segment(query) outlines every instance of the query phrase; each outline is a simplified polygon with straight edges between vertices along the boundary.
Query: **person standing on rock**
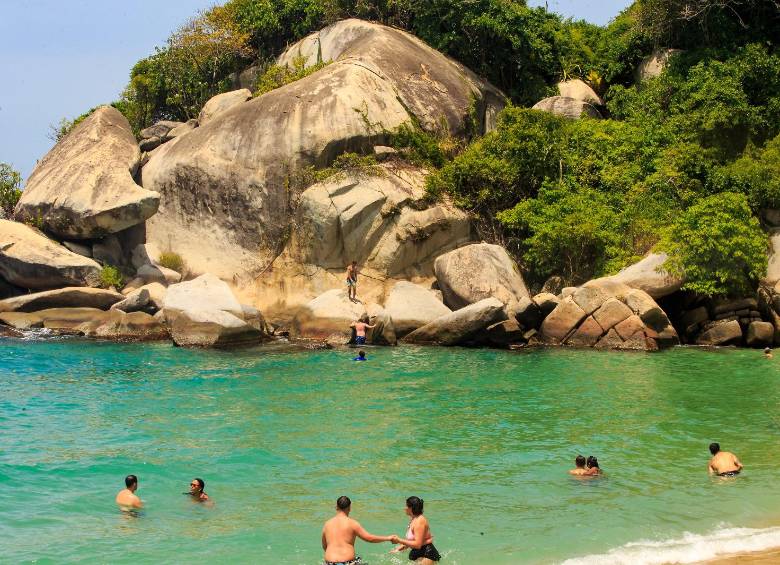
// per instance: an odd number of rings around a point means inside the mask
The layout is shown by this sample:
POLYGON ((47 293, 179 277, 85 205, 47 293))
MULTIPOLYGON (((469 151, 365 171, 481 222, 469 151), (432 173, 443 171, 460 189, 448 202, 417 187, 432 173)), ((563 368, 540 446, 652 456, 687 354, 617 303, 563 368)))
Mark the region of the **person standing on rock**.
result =
POLYGON ((709 447, 712 457, 708 465, 708 471, 710 475, 715 475, 721 477, 733 477, 739 474, 744 467, 735 454, 725 451, 721 451, 719 443, 711 443, 709 447))
POLYGON ((357 262, 353 260, 347 267, 346 272, 346 282, 348 289, 348 297, 351 301, 356 302, 356 291, 357 285, 358 271, 357 262))

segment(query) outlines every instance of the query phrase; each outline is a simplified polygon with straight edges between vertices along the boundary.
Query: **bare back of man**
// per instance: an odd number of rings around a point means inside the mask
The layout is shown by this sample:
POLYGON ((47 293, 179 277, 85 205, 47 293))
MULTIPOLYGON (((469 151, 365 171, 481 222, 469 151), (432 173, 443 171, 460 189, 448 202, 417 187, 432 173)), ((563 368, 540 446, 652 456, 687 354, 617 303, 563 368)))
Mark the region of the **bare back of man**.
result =
POLYGON ((392 536, 377 536, 369 533, 355 520, 348 516, 351 509, 351 502, 348 497, 340 497, 337 503, 337 510, 336 515, 325 523, 322 532, 322 544, 326 564, 359 563, 359 557, 356 561, 354 544, 357 537, 369 543, 377 543, 390 541, 392 536))
POLYGON ((721 475, 732 475, 737 474, 742 470, 743 466, 737 457, 732 452, 720 451, 711 458, 709 465, 709 470, 710 474, 721 475))
POLYGON ((122 510, 130 510, 142 508, 142 504, 141 499, 128 488, 119 491, 116 497, 116 502, 122 510))

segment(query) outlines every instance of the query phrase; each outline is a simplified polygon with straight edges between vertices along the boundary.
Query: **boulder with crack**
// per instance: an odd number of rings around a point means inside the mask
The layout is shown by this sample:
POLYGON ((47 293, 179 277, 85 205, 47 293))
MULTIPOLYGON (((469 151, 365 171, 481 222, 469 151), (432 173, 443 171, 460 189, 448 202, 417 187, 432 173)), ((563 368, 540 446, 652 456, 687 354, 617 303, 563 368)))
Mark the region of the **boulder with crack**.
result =
POLYGON ((141 223, 153 216, 158 209, 160 194, 137 186, 133 178, 140 163, 140 152, 127 119, 117 110, 109 106, 101 106, 56 144, 52 150, 37 164, 27 182, 14 214, 16 219, 40 221, 48 232, 66 239, 92 239, 118 232, 141 223))
POLYGON ((409 334, 402 340, 407 343, 451 346, 468 343, 476 338, 479 333, 496 323, 506 319, 504 304, 496 298, 490 297, 438 318, 409 334))
POLYGON ((385 309, 392 319, 394 323, 396 333, 400 338, 404 336, 434 320, 452 312, 437 296, 434 292, 419 285, 406 281, 399 281, 392 287, 385 304, 385 309))

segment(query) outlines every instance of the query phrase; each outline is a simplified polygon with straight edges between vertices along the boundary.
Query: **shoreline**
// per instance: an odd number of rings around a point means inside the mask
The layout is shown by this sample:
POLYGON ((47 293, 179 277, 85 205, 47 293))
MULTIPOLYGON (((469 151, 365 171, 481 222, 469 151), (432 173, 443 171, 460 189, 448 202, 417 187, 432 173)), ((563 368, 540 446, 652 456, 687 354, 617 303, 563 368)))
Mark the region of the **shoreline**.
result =
POLYGON ((721 557, 710 560, 699 562, 699 565, 770 565, 780 563, 780 546, 772 549, 763 550, 755 552, 740 553, 721 557))

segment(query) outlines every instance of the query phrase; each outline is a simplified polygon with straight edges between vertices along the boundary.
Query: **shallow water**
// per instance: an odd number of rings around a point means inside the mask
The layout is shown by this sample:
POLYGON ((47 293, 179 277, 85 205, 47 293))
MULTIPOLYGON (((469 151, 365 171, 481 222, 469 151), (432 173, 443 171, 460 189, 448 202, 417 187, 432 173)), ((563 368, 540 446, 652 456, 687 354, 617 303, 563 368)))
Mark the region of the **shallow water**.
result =
MULTIPOLYGON (((353 515, 373 533, 404 533, 403 500, 412 494, 424 497, 436 544, 449 564, 594 562, 652 563, 671 546, 682 561, 705 557, 725 535, 732 546, 744 538, 763 547, 780 544, 780 530, 764 529, 779 522, 778 455, 780 439, 780 359, 766 361, 758 351, 677 349, 659 355, 552 350, 517 353, 480 350, 411 348, 370 349, 368 363, 351 363, 352 351, 275 353, 262 349, 231 353, 190 351, 163 345, 123 345, 66 340, 33 342, 0 341, 0 561, 50 563, 271 563, 314 564, 321 561, 320 528, 341 493, 353 498, 353 515), (747 469, 737 480, 712 480, 706 475, 707 445, 713 440, 737 452, 747 469), (112 501, 127 473, 137 473, 146 508, 137 519, 119 514, 112 501), (608 476, 586 482, 565 474, 577 453, 597 455, 608 476), (215 507, 197 505, 181 494, 195 475, 204 478, 215 507)), ((359 554, 375 565, 407 562, 386 553, 391 546, 358 543, 359 554)))

